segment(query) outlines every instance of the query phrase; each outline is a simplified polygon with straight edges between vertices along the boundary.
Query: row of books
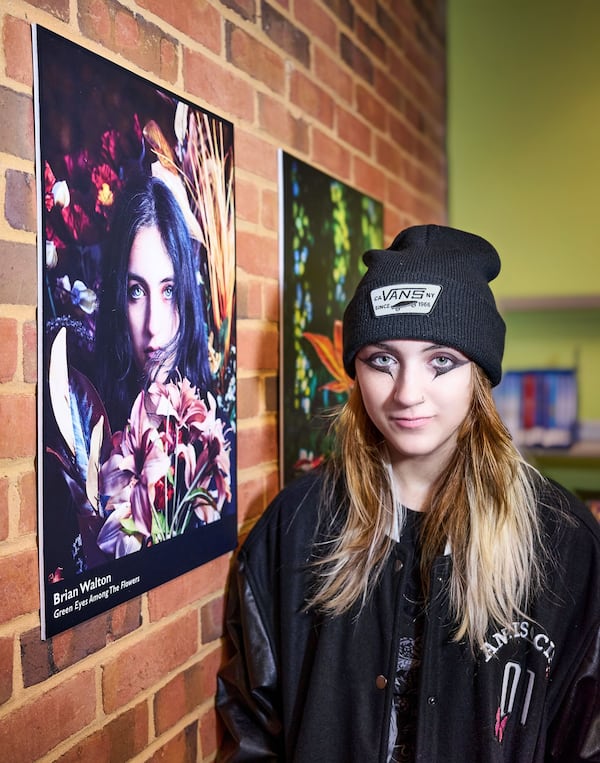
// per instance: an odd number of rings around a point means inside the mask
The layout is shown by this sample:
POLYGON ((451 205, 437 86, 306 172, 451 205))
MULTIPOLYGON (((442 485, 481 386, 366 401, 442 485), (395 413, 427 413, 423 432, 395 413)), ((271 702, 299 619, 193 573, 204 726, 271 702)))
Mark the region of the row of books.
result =
POLYGON ((512 435, 517 447, 568 448, 577 440, 578 420, 578 392, 576 371, 572 369, 539 369, 541 370, 511 371, 505 372, 502 381, 494 391, 494 396, 499 413, 512 435))

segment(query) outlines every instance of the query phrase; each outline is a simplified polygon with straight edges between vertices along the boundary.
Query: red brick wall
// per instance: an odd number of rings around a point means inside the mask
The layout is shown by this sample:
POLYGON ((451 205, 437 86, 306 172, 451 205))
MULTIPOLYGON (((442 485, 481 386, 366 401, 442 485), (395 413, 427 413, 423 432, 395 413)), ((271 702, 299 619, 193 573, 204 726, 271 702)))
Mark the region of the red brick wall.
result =
POLYGON ((11 763, 43 761, 204 761, 213 759, 220 735, 213 708, 216 670, 221 659, 223 595, 229 560, 226 556, 45 642, 40 641, 36 529, 36 221, 31 38, 30 24, 35 21, 177 92, 235 123, 239 374, 239 521, 242 536, 278 488, 277 415, 278 281, 277 214, 277 149, 281 147, 384 202, 386 242, 405 224, 446 220, 445 87, 444 0, 125 0, 124 4, 111 0, 4 0, 0 7, 0 464, 0 758, 11 763))

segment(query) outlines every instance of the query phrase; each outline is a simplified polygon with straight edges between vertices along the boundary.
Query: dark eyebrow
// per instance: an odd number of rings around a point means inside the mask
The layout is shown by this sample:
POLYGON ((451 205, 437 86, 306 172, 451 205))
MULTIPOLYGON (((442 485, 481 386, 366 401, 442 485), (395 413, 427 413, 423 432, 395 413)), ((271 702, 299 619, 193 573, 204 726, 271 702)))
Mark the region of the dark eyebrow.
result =
POLYGON ((142 277, 133 272, 129 272, 128 271, 127 276, 128 281, 131 280, 139 281, 140 283, 145 284, 147 283, 145 279, 142 277))

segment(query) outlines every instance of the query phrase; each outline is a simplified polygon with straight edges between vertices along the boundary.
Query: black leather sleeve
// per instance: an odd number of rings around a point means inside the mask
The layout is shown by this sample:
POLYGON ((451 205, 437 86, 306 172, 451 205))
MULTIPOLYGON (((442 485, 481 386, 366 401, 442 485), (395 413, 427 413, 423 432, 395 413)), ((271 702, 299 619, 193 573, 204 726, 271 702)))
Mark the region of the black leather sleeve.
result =
POLYGON ((572 680, 554 727, 550 749, 547 759, 548 763, 600 763, 600 627, 597 626, 595 634, 572 680))
POLYGON ((216 761, 257 761, 282 760, 281 743, 281 723, 277 709, 278 703, 278 679, 276 663, 271 642, 253 592, 242 550, 232 570, 228 594, 226 613, 226 628, 229 639, 230 658, 219 672, 217 680, 217 709, 225 728, 223 743, 216 761))

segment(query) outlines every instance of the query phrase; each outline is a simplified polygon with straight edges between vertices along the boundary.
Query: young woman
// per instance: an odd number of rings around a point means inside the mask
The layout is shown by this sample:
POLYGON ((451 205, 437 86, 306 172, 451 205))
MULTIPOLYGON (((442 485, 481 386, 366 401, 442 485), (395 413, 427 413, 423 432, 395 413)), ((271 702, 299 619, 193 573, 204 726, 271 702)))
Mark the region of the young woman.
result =
POLYGON ((387 250, 365 253, 367 270, 344 314, 344 365, 355 384, 349 400, 335 420, 337 449, 325 468, 286 487, 257 523, 235 560, 227 610, 231 657, 219 674, 217 705, 226 730, 220 760, 284 760, 306 762, 540 763, 600 760, 600 533, 592 514, 573 495, 542 477, 522 460, 496 411, 491 390, 500 381, 505 329, 488 284, 499 273, 500 261, 494 248, 481 237, 449 228, 429 225, 405 229, 387 250))
POLYGON ((112 222, 108 245, 103 257, 102 287, 96 333, 96 353, 99 391, 105 403, 112 429, 121 429, 131 410, 131 405, 140 390, 156 379, 163 382, 182 376, 204 392, 209 386, 210 380, 205 313, 193 246, 181 208, 171 191, 161 180, 141 174, 128 184, 121 197, 112 222))

